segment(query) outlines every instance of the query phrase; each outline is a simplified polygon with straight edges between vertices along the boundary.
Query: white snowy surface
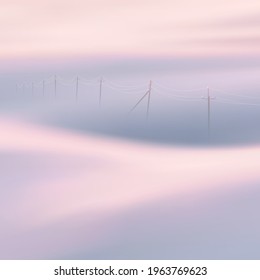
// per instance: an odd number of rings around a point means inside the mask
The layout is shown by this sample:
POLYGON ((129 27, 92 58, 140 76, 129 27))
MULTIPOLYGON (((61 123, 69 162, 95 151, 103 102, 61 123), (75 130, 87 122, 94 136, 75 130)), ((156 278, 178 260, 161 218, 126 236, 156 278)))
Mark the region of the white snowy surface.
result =
POLYGON ((163 146, 127 141, 90 135, 83 135, 65 130, 23 122, 15 119, 1 117, 0 125, 0 258, 21 259, 85 258, 146 259, 234 258, 260 258, 260 228, 258 224, 260 209, 260 146, 225 148, 195 148, 163 146))

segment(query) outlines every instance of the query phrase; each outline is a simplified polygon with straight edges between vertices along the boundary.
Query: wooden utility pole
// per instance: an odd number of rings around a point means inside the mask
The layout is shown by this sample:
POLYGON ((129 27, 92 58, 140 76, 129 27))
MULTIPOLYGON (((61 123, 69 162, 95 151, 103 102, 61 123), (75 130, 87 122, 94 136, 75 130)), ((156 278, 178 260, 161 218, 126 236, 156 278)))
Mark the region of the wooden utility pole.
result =
POLYGON ((212 141, 211 140, 211 100, 215 99, 215 97, 212 97, 210 94, 210 90, 208 86, 207 88, 207 97, 202 97, 202 98, 207 100, 208 114, 208 142, 212 141))
POLYGON ((209 86, 207 89, 207 97, 205 98, 204 96, 203 99, 208 99, 207 100, 208 114, 208 140, 210 143, 211 139, 211 100, 216 99, 213 97, 211 97, 210 92, 209 86))
POLYGON ((207 92, 208 108, 208 138, 210 142, 211 134, 211 100, 210 91, 208 87, 207 92))

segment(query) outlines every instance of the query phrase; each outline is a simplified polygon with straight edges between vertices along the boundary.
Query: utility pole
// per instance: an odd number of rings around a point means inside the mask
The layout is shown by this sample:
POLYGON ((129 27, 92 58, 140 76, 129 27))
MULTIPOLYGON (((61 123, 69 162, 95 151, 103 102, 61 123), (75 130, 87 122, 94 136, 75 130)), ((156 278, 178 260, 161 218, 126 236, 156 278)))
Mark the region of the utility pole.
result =
POLYGON ((79 77, 77 77, 76 84, 76 100, 78 100, 78 95, 79 81, 79 77))
POLYGON ((99 107, 101 107, 102 95, 103 80, 102 76, 100 80, 99 95, 99 107))
POLYGON ((129 113, 133 112, 138 105, 143 101, 146 96, 148 96, 147 106, 146 115, 146 119, 148 119, 150 106, 151 91, 152 89, 152 81, 150 81, 147 92, 145 92, 145 93, 140 99, 132 108, 129 112, 129 113))
POLYGON ((211 140, 211 100, 215 99, 215 97, 211 97, 210 92, 210 90, 208 86, 207 88, 207 97, 203 97, 203 99, 207 99, 208 115, 208 142, 212 141, 211 140))
POLYGON ((136 107, 140 104, 145 97, 149 94, 149 89, 141 98, 132 108, 129 112, 130 113, 134 111, 136 107))
POLYGON ((208 87, 207 92, 208 108, 208 138, 210 142, 211 130, 211 100, 210 91, 208 87))
POLYGON ((152 86, 152 82, 151 80, 149 84, 148 95, 147 108, 146 117, 148 120, 149 115, 150 105, 151 94, 152 86))

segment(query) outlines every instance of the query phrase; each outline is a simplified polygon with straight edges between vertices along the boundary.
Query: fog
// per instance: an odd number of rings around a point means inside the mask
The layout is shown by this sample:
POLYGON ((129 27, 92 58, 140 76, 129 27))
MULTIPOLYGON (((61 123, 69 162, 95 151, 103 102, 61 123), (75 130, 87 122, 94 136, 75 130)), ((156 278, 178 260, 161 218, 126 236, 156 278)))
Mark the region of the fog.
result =
POLYGON ((71 64, 57 61, 47 68, 48 64, 41 66, 32 64, 23 70, 21 65, 12 73, 3 73, 1 77, 1 112, 9 115, 13 114, 31 121, 75 130, 85 133, 90 133, 127 138, 139 141, 147 141, 166 144, 189 145, 243 145, 259 143, 260 135, 258 121, 260 117, 259 75, 260 67, 257 58, 253 57, 242 58, 236 57, 221 57, 217 59, 205 58, 197 59, 135 59, 125 58, 118 59, 94 60, 72 61, 71 64), (147 91, 150 79, 152 82, 149 114, 146 118, 148 97, 147 95, 133 112, 129 113, 134 106, 147 91), (208 135, 208 120, 207 87, 212 98, 211 102, 210 141, 208 135), (103 78, 101 106, 99 106, 100 82, 103 78), (76 77, 79 77, 78 95, 76 99, 76 77), (56 74, 56 96, 54 81, 56 74), (45 84, 43 93, 43 79, 45 84))
POLYGON ((132 59, 128 58, 97 60, 39 62, 11 65, 9 71, 1 70, 0 83, 0 238, 0 259, 259 259, 259 239, 260 229, 258 225, 259 201, 260 116, 259 75, 260 66, 257 57, 245 58, 235 57, 231 58, 219 57, 219 59, 132 59), (210 131, 208 127, 208 93, 210 97, 210 131), (148 114, 148 92, 150 80, 152 81, 148 114), (102 77, 102 88, 100 100, 100 81, 102 77), (144 95, 144 99, 132 110, 144 95), (79 81, 77 90, 77 76, 79 81))

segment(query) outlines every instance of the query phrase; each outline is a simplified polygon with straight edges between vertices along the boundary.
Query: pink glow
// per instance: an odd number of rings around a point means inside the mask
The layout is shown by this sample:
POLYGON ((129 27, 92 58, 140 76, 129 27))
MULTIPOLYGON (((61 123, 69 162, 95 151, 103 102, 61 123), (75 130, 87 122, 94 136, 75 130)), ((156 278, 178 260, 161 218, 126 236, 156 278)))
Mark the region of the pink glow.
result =
POLYGON ((259 53, 259 46, 255 42, 254 38, 258 38, 259 22, 253 20, 260 5, 258 1, 229 0, 223 1, 209 1, 205 0, 191 1, 150 1, 146 0, 122 2, 115 0, 59 1, 61 0, 47 1, 17 0, 15 1, 1 3, 0 20, 2 28, 0 32, 1 42, 0 58, 33 56, 100 55, 112 54, 131 55, 198 55, 246 53, 246 54, 259 53), (234 43, 240 40, 248 43, 234 43))
POLYGON ((58 155, 66 161, 71 156, 78 158, 79 163, 83 158, 95 158, 101 164, 96 167, 90 168, 83 165, 81 169, 72 170, 70 174, 64 173, 62 169, 58 173, 56 178, 52 180, 39 177, 37 183, 19 182, 21 188, 24 184, 25 190, 15 199, 4 206, 6 212, 14 213, 11 223, 24 227, 33 227, 52 222, 83 212, 100 213, 120 210, 170 195, 176 195, 207 192, 224 187, 226 190, 238 183, 253 181, 260 178, 258 165, 260 152, 260 147, 226 149, 222 148, 208 149, 167 148, 130 143, 111 139, 102 139, 94 137, 74 135, 64 131, 59 131, 14 121, 6 120, 0 122, 0 131, 5 131, 0 138, 0 151, 20 153, 25 151, 28 155, 35 154, 40 158, 45 154, 54 157, 58 155))

